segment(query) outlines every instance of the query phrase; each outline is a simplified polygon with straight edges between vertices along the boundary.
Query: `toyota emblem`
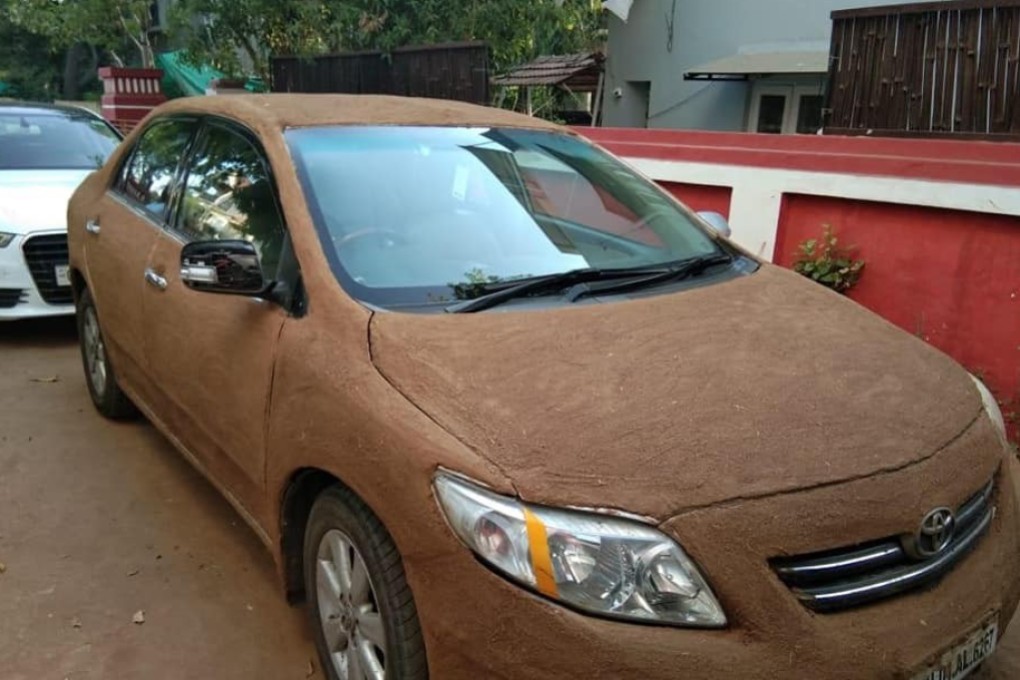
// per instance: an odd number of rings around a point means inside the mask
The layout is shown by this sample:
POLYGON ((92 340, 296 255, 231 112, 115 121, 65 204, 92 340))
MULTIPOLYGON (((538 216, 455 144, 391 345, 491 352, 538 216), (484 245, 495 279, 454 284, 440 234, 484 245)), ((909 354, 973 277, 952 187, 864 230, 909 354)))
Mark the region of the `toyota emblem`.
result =
POLYGON ((905 550, 913 558, 919 560, 926 560, 942 554, 952 542, 956 527, 956 519, 952 509, 942 507, 931 511, 923 519, 915 535, 907 537, 903 542, 905 550))

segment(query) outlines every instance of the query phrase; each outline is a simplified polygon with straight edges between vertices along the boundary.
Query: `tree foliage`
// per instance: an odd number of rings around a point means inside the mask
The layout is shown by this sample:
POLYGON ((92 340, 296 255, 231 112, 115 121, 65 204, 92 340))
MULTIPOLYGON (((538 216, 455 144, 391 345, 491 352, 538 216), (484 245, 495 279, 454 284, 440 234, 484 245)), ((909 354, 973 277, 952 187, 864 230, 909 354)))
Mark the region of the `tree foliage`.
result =
POLYGON ((326 36, 333 18, 328 3, 316 0, 178 0, 174 7, 171 20, 175 35, 185 44, 188 58, 195 63, 209 64, 229 74, 241 75, 249 69, 268 81, 270 54, 316 54, 328 49, 326 36))
POLYGON ((125 65, 121 55, 126 44, 136 48, 141 66, 151 67, 153 63, 153 50, 149 35, 153 23, 151 0, 9 0, 8 11, 11 21, 22 29, 47 38, 54 47, 69 49, 78 44, 87 44, 107 51, 118 65, 125 65))
MULTIPOLYGON (((562 54, 593 50, 603 40, 601 0, 174 0, 167 44, 185 47, 187 58, 195 64, 211 65, 235 77, 254 73, 268 81, 272 55, 308 56, 354 50, 377 50, 385 52, 404 46, 480 39, 490 44, 493 70, 498 73, 542 54, 562 54)), ((57 86, 60 66, 64 62, 65 93, 78 88, 65 86, 77 72, 94 71, 97 54, 107 63, 153 65, 151 0, 0 0, 0 68, 12 63, 23 64, 19 80, 57 86), (29 73, 33 62, 44 68, 45 73, 29 73), (69 56, 65 59, 52 56, 57 51, 69 56), (2 59, 16 52, 18 59, 2 59)))
POLYGON ((498 72, 541 54, 569 53, 593 49, 601 39, 601 0, 177 0, 175 25, 188 35, 187 48, 192 61, 211 63, 226 72, 239 74, 242 65, 238 55, 243 55, 258 75, 268 78, 270 55, 311 55, 352 50, 390 50, 402 46, 482 39, 492 47, 493 67, 498 72))
POLYGON ((590 0, 531 0, 527 2, 507 0, 362 0, 358 2, 341 2, 337 4, 336 24, 341 49, 378 49, 387 50, 406 45, 465 40, 485 40, 491 44, 495 68, 500 70, 532 58, 540 54, 569 53, 592 48, 598 40, 597 33, 601 23, 601 2, 590 0))
POLYGON ((15 94, 22 97, 39 100, 47 100, 53 97, 59 86, 60 57, 53 52, 48 39, 34 34, 11 21, 9 2, 0 0, 0 80, 4 85, 4 91, 0 92, 0 96, 15 94))

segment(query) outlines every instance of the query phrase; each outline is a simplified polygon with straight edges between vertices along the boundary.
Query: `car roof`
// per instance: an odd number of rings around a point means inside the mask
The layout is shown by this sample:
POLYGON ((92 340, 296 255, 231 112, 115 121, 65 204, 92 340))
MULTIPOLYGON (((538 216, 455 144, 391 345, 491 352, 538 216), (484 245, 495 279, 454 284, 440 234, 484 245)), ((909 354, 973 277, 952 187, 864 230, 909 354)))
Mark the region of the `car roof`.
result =
POLYGON ((98 114, 84 107, 71 105, 30 102, 14 100, 0 100, 0 113, 19 115, 51 115, 55 116, 64 115, 84 115, 99 118, 98 114))
POLYGON ((455 101, 380 95, 305 94, 269 94, 265 95, 217 95, 177 99, 158 108, 153 114, 178 113, 192 113, 220 115, 246 123, 253 127, 275 127, 281 129, 304 127, 345 125, 432 126, 474 126, 527 128, 564 131, 568 129, 543 120, 506 110, 455 101))

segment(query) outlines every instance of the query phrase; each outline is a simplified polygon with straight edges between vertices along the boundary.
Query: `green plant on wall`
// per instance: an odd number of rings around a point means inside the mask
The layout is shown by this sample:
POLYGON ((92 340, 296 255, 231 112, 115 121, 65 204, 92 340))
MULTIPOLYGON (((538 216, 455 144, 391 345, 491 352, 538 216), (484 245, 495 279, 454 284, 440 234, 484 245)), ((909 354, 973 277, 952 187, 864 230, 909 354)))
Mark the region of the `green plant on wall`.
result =
POLYGON ((854 287, 858 282, 865 266, 865 261, 854 259, 854 248, 840 247, 839 242, 830 225, 824 225, 822 239, 810 239, 801 244, 793 268, 796 272, 839 293, 845 293, 854 287))

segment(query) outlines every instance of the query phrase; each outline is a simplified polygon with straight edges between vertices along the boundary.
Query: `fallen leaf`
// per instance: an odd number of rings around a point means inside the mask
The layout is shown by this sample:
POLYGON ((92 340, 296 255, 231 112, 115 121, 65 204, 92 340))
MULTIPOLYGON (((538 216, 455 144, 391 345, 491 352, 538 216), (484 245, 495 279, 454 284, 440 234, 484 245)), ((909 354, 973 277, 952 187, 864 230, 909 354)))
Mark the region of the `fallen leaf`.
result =
POLYGON ((6 565, 2 562, 0 562, 0 574, 2 574, 6 572, 6 565))
POLYGON ((73 617, 71 624, 73 628, 78 629, 82 628, 82 624, 81 620, 77 617, 73 617))
POLYGON ((145 615, 143 610, 139 610, 134 614, 132 619, 133 623, 140 625, 145 622, 145 615))
POLYGON ((59 382, 59 376, 50 376, 48 377, 36 377, 31 379, 31 382, 38 383, 46 383, 50 384, 59 382))

